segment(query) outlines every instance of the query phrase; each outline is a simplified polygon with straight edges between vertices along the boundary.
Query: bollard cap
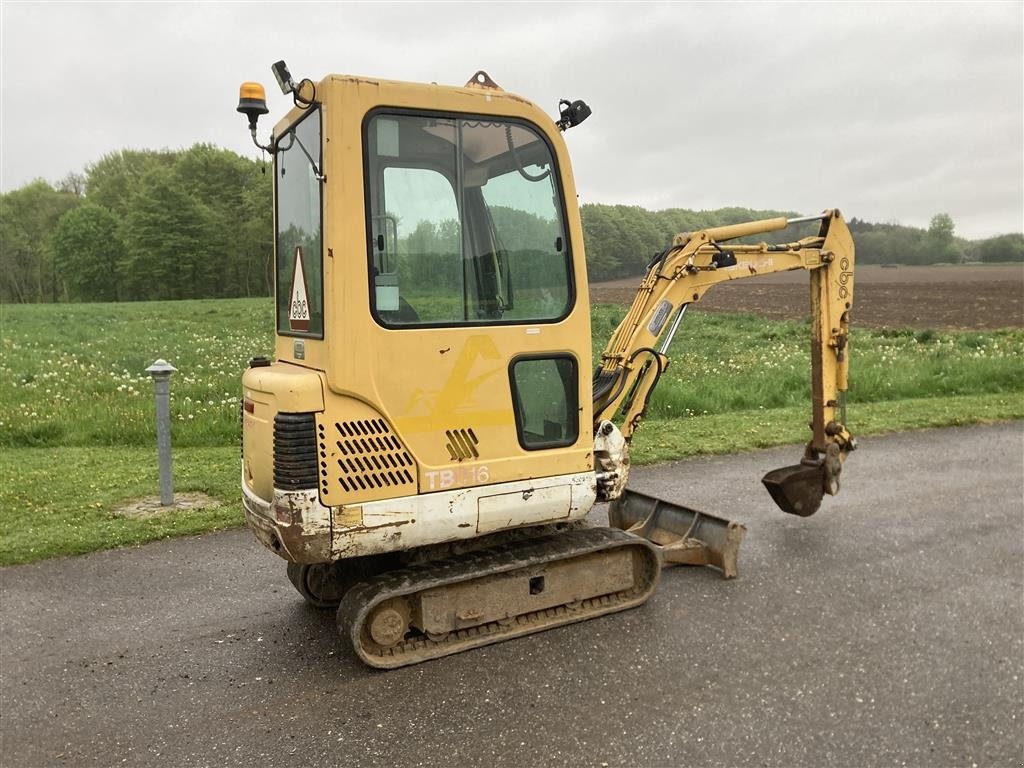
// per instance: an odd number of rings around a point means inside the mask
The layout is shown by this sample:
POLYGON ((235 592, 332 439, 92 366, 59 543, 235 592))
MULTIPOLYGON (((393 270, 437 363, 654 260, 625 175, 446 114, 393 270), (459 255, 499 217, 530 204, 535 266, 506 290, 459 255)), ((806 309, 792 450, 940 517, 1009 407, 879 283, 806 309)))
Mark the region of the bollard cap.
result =
POLYGON ((145 370, 154 378, 167 377, 178 370, 164 359, 158 359, 145 370))

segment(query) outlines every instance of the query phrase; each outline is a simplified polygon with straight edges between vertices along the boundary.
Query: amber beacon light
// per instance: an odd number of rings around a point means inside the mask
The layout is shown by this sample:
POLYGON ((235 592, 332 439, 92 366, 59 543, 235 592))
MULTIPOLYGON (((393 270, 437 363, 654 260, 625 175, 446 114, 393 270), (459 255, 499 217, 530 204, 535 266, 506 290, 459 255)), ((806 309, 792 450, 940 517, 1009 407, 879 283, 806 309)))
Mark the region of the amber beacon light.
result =
POLYGON ((252 82, 243 82, 239 90, 239 103, 236 111, 244 114, 248 117, 250 131, 255 132, 259 116, 269 113, 266 103, 265 89, 260 83, 252 82))

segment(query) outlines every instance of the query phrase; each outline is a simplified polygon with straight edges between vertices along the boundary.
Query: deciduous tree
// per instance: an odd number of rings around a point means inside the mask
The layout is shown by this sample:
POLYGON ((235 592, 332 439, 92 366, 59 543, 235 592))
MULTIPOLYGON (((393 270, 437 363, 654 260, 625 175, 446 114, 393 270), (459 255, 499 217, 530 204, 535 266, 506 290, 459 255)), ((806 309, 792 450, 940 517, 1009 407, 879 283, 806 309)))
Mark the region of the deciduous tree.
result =
POLYGON ((36 180, 18 189, 0 196, 0 291, 0 302, 52 302, 62 297, 63 290, 54 267, 51 233, 60 217, 80 203, 80 199, 73 194, 57 191, 48 182, 36 180))
POLYGON ((53 245, 60 278, 66 285, 69 299, 75 301, 116 301, 123 298, 121 290, 121 273, 123 269, 124 246, 117 217, 106 208, 88 200, 61 216, 53 235, 53 245))

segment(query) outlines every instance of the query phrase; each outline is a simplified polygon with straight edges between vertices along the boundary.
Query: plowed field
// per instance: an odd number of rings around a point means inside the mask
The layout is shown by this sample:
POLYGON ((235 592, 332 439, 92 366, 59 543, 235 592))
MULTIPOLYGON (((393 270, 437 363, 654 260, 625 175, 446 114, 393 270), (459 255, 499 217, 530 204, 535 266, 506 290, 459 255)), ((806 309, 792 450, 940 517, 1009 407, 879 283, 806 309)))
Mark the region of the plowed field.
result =
MULTIPOLYGON (((906 267, 886 268, 870 265, 857 267, 853 320, 855 326, 874 328, 988 329, 1024 326, 1024 265, 906 267)), ((753 314, 782 319, 801 319, 807 317, 809 304, 807 275, 799 271, 741 280, 714 288, 693 308, 708 312, 753 314)), ((630 304, 641 278, 591 284, 591 298, 594 303, 630 304)))

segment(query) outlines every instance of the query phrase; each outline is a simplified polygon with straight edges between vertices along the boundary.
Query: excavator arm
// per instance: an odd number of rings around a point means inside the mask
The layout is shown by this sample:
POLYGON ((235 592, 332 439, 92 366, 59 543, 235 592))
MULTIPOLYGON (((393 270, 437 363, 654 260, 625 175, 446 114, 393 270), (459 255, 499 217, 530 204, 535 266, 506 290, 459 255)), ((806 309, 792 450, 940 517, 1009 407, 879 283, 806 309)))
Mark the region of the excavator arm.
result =
POLYGON ((819 215, 795 219, 777 218, 714 228, 676 235, 671 245, 651 263, 629 311, 608 342, 594 380, 594 418, 599 487, 609 501, 622 494, 628 472, 628 444, 641 421, 657 380, 670 363, 666 352, 690 304, 700 301, 708 290, 719 283, 800 268, 810 273, 811 359, 812 420, 810 437, 800 464, 771 471, 762 480, 777 504, 786 512, 807 517, 818 509, 824 494, 837 494, 843 460, 857 445, 845 425, 845 394, 847 390, 849 314, 853 301, 854 244, 847 226, 838 210, 828 210, 819 215), (728 244, 730 240, 781 230, 792 224, 820 221, 818 235, 783 244, 728 244))

